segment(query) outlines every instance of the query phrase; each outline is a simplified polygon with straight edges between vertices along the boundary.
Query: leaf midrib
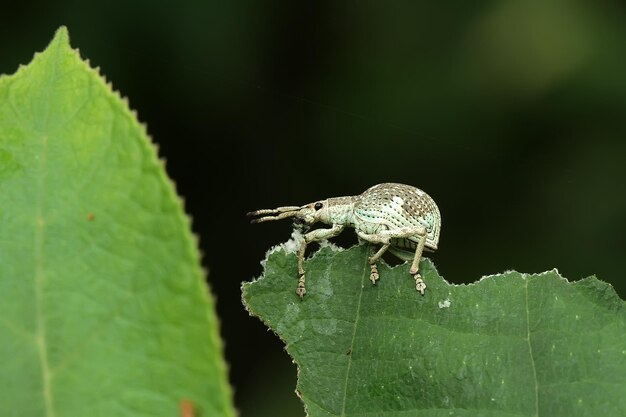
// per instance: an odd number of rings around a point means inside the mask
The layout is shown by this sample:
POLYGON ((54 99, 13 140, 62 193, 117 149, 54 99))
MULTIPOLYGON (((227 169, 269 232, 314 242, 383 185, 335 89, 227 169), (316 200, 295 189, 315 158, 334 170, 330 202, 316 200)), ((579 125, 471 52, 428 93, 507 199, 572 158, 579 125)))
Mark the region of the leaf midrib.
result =
POLYGON ((44 313, 45 309, 43 295, 46 276, 44 257, 44 248, 46 229, 46 221, 44 217, 44 206, 46 195, 47 160, 48 144, 48 127, 51 102, 50 97, 53 83, 57 76, 57 72, 60 56, 59 49, 57 44, 54 58, 50 70, 50 74, 43 98, 44 102, 42 121, 41 150, 39 157, 37 188, 37 195, 35 227, 36 231, 35 242, 35 272, 36 338, 42 378, 42 391, 46 417, 55 417, 54 400, 51 384, 52 374, 47 353, 46 325, 44 313))

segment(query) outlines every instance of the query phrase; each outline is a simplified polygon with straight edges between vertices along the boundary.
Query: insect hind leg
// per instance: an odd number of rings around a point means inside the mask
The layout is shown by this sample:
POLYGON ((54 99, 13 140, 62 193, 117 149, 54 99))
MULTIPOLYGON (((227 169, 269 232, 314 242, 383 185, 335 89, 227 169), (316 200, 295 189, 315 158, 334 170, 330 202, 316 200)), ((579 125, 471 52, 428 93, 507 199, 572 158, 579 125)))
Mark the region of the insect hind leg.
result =
POLYGON ((415 280, 416 284, 416 289, 420 294, 424 295, 426 285, 422 278, 421 274, 419 272, 419 265, 425 245, 426 239, 426 231, 422 228, 413 236, 417 236, 419 240, 416 244, 412 241, 414 245, 414 251, 408 251, 403 247, 406 247, 407 240, 393 239, 392 245, 389 249, 390 252, 399 258, 405 261, 412 261, 409 272, 415 280))
POLYGON ((422 295, 424 295, 426 285, 419 273, 419 264, 423 251, 425 244, 426 238, 426 234, 422 234, 420 237, 414 256, 414 257, 409 273, 414 277, 416 284, 416 290, 422 295))

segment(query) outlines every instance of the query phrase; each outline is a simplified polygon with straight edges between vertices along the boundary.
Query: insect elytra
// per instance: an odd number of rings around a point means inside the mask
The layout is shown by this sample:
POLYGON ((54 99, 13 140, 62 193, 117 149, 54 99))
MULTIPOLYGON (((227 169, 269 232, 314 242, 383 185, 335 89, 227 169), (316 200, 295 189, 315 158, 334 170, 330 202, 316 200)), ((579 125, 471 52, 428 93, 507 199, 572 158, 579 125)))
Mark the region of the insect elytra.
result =
POLYGON ((419 263, 424 249, 433 251, 437 249, 441 227, 441 218, 439 210, 435 202, 427 193, 413 186, 395 183, 382 183, 369 188, 360 195, 324 199, 302 206, 287 206, 250 212, 247 216, 254 217, 250 223, 258 223, 288 218, 292 218, 307 226, 320 222, 332 226, 310 231, 304 235, 304 240, 298 252, 298 267, 299 279, 296 292, 301 299, 306 295, 304 263, 304 258, 307 244, 337 236, 347 227, 354 228, 359 240, 381 246, 369 259, 370 270, 370 279, 373 284, 380 278, 377 267, 377 262, 384 253, 388 251, 403 260, 412 261, 409 272, 415 278, 416 288, 423 296, 426 286, 419 272, 419 263))

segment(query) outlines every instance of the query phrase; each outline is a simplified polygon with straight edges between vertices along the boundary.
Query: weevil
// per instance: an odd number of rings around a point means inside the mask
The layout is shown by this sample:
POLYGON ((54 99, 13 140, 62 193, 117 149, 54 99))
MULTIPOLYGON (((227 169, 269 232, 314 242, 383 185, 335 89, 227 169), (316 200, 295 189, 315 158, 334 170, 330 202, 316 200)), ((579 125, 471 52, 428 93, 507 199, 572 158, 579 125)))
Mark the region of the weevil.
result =
POLYGON ((439 210, 435 202, 427 193, 413 186, 395 183, 383 183, 371 187, 359 195, 324 199, 302 206, 287 206, 250 212, 247 216, 254 217, 250 223, 258 223, 289 218, 308 227, 318 222, 330 225, 330 228, 315 229, 306 233, 298 252, 298 271, 299 277, 296 293, 302 300, 306 293, 305 280, 304 259, 306 248, 309 243, 327 239, 338 235, 347 227, 354 228, 360 242, 365 241, 381 247, 368 258, 370 269, 370 280, 374 285, 380 277, 376 263, 387 250, 402 260, 412 261, 409 271, 416 283, 416 290, 423 295, 426 285, 419 272, 419 263, 423 250, 433 251, 437 249, 441 226, 441 218, 439 210))

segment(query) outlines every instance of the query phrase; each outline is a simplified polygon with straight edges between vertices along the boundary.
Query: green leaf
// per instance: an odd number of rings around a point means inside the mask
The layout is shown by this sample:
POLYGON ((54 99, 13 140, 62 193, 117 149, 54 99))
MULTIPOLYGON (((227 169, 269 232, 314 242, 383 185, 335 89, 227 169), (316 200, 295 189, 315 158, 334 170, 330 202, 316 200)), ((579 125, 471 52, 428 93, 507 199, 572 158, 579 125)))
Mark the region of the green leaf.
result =
POLYGON ((243 286, 244 300, 250 312, 259 317, 284 341, 299 370, 298 391, 310 416, 399 416, 626 416, 626 310, 611 286, 592 277, 570 284, 555 271, 532 275, 511 272, 487 277, 472 285, 450 285, 440 277, 430 261, 422 259, 421 270, 428 287, 425 296, 418 295, 406 264, 391 268, 383 264, 379 266, 380 279, 375 287, 369 282, 368 247, 364 245, 341 251, 324 248, 305 264, 308 292, 303 302, 296 297, 297 257, 282 250, 271 251, 265 263, 264 277, 243 286))
POLYGON ((201 416, 232 416, 233 412, 213 301, 208 292, 188 218, 145 131, 127 105, 69 45, 67 29, 61 27, 47 49, 13 75, 0 78, 0 311, 0 416, 84 417, 89 416, 178 416, 181 400, 191 401, 201 416))

